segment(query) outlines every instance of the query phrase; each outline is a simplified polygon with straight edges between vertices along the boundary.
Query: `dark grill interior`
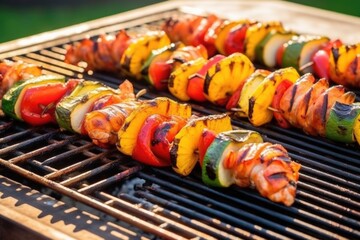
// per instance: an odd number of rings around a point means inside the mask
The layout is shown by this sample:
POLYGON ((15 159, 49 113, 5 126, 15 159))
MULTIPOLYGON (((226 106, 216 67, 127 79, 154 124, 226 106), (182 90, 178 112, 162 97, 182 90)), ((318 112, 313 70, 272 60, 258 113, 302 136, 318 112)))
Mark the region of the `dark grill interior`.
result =
MULTIPOLYGON (((287 130, 270 124, 260 128, 256 128, 246 121, 233 119, 234 126, 256 130, 263 134, 264 140, 281 144, 287 149, 294 160, 302 164, 296 201, 292 207, 286 207, 269 201, 258 194, 255 190, 232 187, 228 189, 209 188, 202 183, 199 169, 195 169, 192 175, 186 178, 178 176, 170 168, 157 169, 144 166, 121 154, 114 149, 106 150, 96 147, 85 137, 60 131, 57 126, 50 126, 33 128, 6 118, 0 118, 0 173, 9 179, 21 180, 33 186, 52 189, 58 197, 65 196, 98 211, 105 216, 117 219, 114 224, 120 226, 131 226, 131 230, 146 237, 172 239, 200 237, 206 239, 264 238, 269 239, 290 238, 303 239, 316 238, 325 239, 360 239, 360 177, 359 146, 336 144, 325 139, 310 137, 295 129, 287 130)), ((122 28, 140 31, 158 26, 162 19, 174 13, 181 14, 177 9, 156 15, 151 15, 80 34, 69 39, 60 39, 41 45, 2 54, 5 58, 41 64, 46 71, 71 77, 102 81, 115 88, 120 83, 119 76, 106 73, 94 72, 87 73, 80 67, 68 65, 63 62, 66 45, 82 38, 87 34, 95 37, 102 32, 110 33, 122 28)), ((193 110, 200 114, 211 114, 224 111, 209 105, 202 106, 192 102, 193 110)), ((168 92, 154 92, 150 91, 143 97, 148 98, 163 95, 173 98, 168 92)), ((147 87, 141 83, 134 82, 136 91, 147 87)))

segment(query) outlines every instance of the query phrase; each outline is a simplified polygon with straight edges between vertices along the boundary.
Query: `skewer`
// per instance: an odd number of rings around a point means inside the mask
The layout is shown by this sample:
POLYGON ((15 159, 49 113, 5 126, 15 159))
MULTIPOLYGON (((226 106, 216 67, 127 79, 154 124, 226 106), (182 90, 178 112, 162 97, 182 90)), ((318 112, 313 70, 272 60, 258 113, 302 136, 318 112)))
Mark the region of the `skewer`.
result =
MULTIPOLYGON (((268 107, 268 111, 269 109, 270 111, 279 113, 282 112, 278 109, 272 108, 274 107, 268 107)), ((234 112, 242 112, 241 108, 231 108, 231 111, 234 112)))
POLYGON ((146 89, 142 89, 136 94, 135 99, 137 99, 138 101, 139 98, 147 93, 147 90, 146 89))
POLYGON ((310 67, 314 65, 314 62, 312 61, 309 62, 299 67, 299 71, 302 72, 303 72, 303 70, 310 67))
POLYGON ((269 110, 273 112, 279 113, 282 112, 278 109, 276 109, 272 107, 268 107, 268 111, 269 110))

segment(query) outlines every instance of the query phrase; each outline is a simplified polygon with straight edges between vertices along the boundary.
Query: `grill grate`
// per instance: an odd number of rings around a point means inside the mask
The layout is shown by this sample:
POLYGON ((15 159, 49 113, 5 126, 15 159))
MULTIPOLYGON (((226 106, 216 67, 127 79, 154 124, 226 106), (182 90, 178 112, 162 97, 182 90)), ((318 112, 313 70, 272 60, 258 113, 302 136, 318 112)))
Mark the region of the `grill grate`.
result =
MULTIPOLYGON (((144 166, 119 153, 114 149, 106 150, 96 147, 85 137, 61 131, 55 126, 31 128, 24 124, 0 118, 0 164, 7 170, 87 205, 105 214, 134 226, 140 231, 147 232, 166 239, 193 238, 199 237, 206 239, 217 238, 221 239, 252 238, 280 239, 291 238, 300 239, 319 238, 323 239, 360 238, 360 191, 359 187, 360 173, 359 150, 358 146, 337 144, 327 140, 308 136, 294 129, 282 129, 271 124, 257 128, 245 121, 233 119, 234 126, 258 131, 263 134, 264 140, 281 144, 288 150, 291 157, 302 165, 296 201, 292 207, 287 207, 268 201, 253 190, 234 187, 227 189, 209 188, 202 184, 198 168, 191 176, 184 178, 177 175, 170 169, 155 169, 144 166)), ((83 33, 70 39, 60 39, 43 46, 6 53, 7 58, 40 64, 46 72, 64 75, 68 77, 76 77, 102 81, 115 88, 120 82, 119 77, 111 74, 86 72, 82 67, 68 65, 63 62, 66 45, 84 37, 83 33)), ((169 16, 179 10, 172 10, 156 16, 152 15, 86 32, 94 37, 103 32, 109 33, 125 27, 136 31, 156 27, 163 17, 169 16)), ((224 110, 211 106, 202 106, 192 102, 193 110, 200 114, 214 114, 224 110)), ((143 97, 151 98, 161 94, 173 98, 168 92, 154 92, 150 91, 143 97)), ((133 84, 137 90, 147 87, 137 82, 133 84)))

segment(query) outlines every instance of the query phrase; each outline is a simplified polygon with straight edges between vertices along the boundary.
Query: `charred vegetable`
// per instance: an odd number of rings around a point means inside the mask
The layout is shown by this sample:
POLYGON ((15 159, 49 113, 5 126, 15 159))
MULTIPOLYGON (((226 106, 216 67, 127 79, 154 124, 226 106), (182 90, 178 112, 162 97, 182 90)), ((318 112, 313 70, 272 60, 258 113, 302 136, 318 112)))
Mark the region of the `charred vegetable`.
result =
POLYGON ((172 166, 175 172, 179 173, 181 175, 189 175, 195 166, 199 159, 199 141, 201 138, 202 133, 204 129, 208 129, 218 133, 232 129, 230 118, 227 115, 224 114, 220 115, 211 115, 203 117, 192 119, 176 134, 173 144, 170 150, 170 154, 172 166))

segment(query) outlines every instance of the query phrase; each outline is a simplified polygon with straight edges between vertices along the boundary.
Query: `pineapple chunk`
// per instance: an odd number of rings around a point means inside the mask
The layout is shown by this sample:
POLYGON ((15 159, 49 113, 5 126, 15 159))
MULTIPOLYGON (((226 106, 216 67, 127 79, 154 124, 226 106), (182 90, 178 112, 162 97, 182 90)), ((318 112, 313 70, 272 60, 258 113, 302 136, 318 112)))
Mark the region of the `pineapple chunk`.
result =
POLYGON ((153 114, 159 114, 167 116, 171 116, 174 115, 183 117, 187 119, 191 116, 191 106, 187 104, 181 104, 170 99, 165 97, 159 97, 143 103, 126 118, 123 125, 118 133, 118 138, 117 147, 119 151, 127 155, 131 156, 136 143, 137 136, 143 124, 147 117, 153 114))
POLYGON ((230 117, 225 114, 220 114, 218 115, 211 115, 192 119, 178 132, 174 139, 173 144, 170 150, 170 157, 173 169, 178 173, 185 176, 190 174, 192 170, 195 166, 199 159, 198 149, 201 136, 202 133, 205 128, 216 132, 217 133, 232 130, 231 120, 230 117))
POLYGON ((258 86, 271 72, 263 69, 258 69, 252 74, 250 76, 245 82, 243 87, 241 91, 241 96, 238 102, 239 111, 236 112, 236 115, 240 117, 248 117, 249 107, 249 99, 258 86))
POLYGON ((198 59, 183 63, 174 71, 170 74, 168 85, 168 88, 171 94, 177 98, 182 101, 189 101, 190 97, 188 96, 187 91, 188 80, 190 76, 198 72, 203 66, 206 62, 207 61, 203 58, 198 58, 198 59))
POLYGON ((256 24, 250 26, 247 30, 244 43, 245 45, 245 53, 248 58, 252 61, 254 61, 255 57, 255 49, 258 44, 262 41, 269 32, 274 31, 283 32, 285 31, 283 27, 281 22, 275 21, 271 22, 260 22, 256 24))
POLYGON ((356 88, 360 88, 360 43, 352 45, 343 45, 338 48, 332 48, 329 59, 330 63, 329 73, 330 77, 335 83, 356 88))
POLYGON ((221 60, 216 64, 209 68, 205 77, 204 88, 204 92, 205 96, 208 100, 216 105, 224 106, 233 94, 238 88, 255 70, 253 63, 242 53, 235 53, 221 60))
POLYGON ((248 116, 249 120, 254 126, 258 126, 262 125, 271 121, 273 116, 273 112, 268 109, 271 104, 273 98, 277 87, 283 80, 288 80, 294 83, 294 82, 298 80, 300 76, 298 72, 292 67, 284 68, 273 72, 269 75, 260 83, 256 89, 249 98, 249 105, 248 116))
POLYGON ((124 71, 128 74, 136 78, 137 79, 141 79, 142 76, 141 73, 142 66, 150 55, 152 50, 161 48, 170 44, 170 40, 164 31, 150 31, 145 35, 138 37, 133 40, 125 51, 121 58, 120 63, 124 71))

